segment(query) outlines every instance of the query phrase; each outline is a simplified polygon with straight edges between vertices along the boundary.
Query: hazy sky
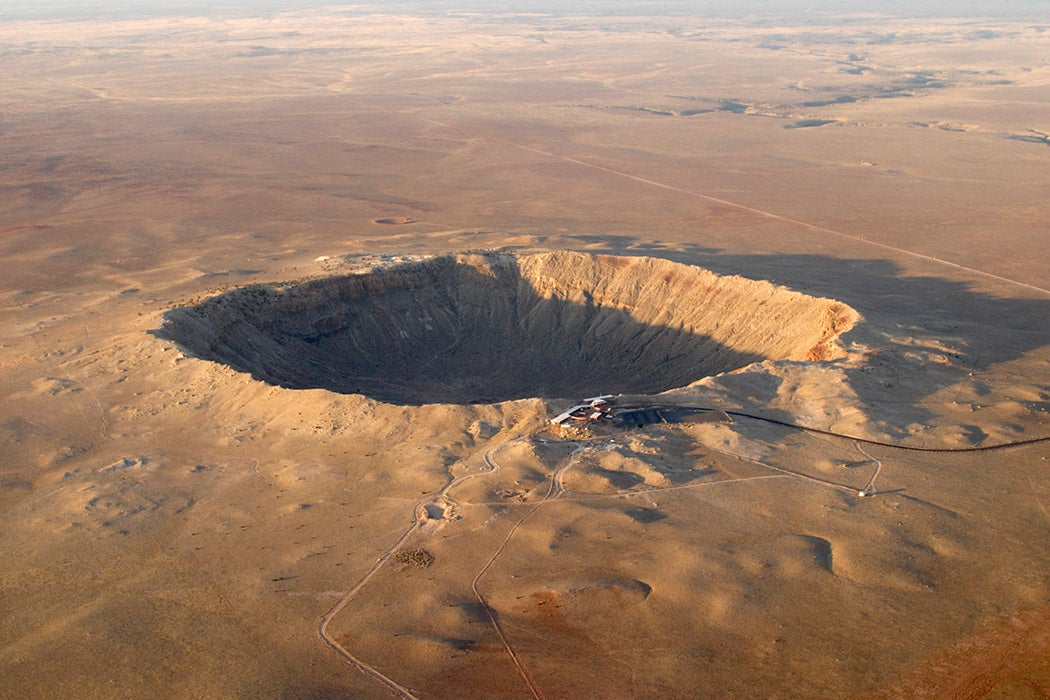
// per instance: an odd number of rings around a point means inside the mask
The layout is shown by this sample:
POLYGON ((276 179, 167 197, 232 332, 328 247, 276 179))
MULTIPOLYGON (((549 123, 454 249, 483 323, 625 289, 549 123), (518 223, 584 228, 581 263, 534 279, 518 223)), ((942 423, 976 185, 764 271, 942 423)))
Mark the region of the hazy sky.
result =
POLYGON ((971 16, 976 15, 1015 16, 1050 22, 1050 0, 395 0, 373 3, 355 3, 351 0, 3 0, 0 4, 0 19, 89 18, 151 14, 268 14, 285 10, 331 6, 354 7, 371 12, 438 13, 465 11, 532 12, 564 14, 655 14, 728 16, 784 14, 790 15, 871 12, 910 16, 971 16))

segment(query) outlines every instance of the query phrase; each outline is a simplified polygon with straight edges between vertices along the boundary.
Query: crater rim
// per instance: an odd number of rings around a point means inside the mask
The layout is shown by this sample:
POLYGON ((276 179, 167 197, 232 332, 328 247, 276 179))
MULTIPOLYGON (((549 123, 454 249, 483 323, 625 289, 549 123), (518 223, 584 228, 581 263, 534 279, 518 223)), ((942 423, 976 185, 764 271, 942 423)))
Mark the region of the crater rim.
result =
POLYGON ((155 335, 175 343, 189 357, 216 362, 270 384, 290 389, 322 389, 342 394, 359 394, 381 402, 402 405, 451 404, 491 404, 522 399, 563 399, 604 394, 655 395, 765 360, 827 361, 845 356, 839 337, 853 328, 862 317, 842 301, 810 296, 767 281, 714 273, 701 267, 658 258, 563 251, 518 252, 486 251, 432 255, 346 256, 333 274, 293 282, 253 284, 224 291, 196 304, 169 309, 155 335))

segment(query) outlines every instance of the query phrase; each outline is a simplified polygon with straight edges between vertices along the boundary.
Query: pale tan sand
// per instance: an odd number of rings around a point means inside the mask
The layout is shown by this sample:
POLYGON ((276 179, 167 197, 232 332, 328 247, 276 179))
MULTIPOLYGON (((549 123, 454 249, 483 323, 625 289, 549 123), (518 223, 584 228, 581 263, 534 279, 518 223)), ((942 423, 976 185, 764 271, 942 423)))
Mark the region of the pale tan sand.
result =
MULTIPOLYGON (((986 452, 913 452, 751 419, 750 414, 896 446, 962 449, 1050 437, 1050 270, 1047 144, 1050 85, 1045 30, 1028 21, 857 19, 766 23, 695 18, 503 18, 303 12, 260 18, 184 18, 0 23, 3 174, 0 191, 0 697, 388 697, 393 686, 419 697, 1044 697, 1050 690, 1046 666, 1050 523, 1046 442, 986 452), (722 409, 731 420, 650 426, 579 442, 554 437, 546 422, 582 395, 488 403, 399 405, 352 394, 270 385, 157 335, 172 311, 251 284, 283 284, 344 274, 354 267, 490 248, 517 254, 552 250, 638 257, 632 267, 691 264, 747 287, 838 302, 859 314, 840 340, 819 334, 787 352, 711 377, 683 377, 653 402, 722 409)), ((691 289, 646 290, 646 325, 691 289)), ((602 276, 571 255, 575 295, 602 276)))

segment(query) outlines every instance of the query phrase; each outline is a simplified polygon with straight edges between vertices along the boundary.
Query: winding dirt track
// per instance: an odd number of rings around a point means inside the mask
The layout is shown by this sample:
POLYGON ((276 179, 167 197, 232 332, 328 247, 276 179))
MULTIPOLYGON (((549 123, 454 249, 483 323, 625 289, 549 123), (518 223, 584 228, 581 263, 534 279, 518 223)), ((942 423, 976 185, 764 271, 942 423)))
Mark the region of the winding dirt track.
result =
POLYGON ((331 621, 369 581, 382 567, 413 531, 417 528, 419 523, 415 522, 397 541, 393 546, 379 558, 373 566, 338 602, 333 608, 328 611, 318 624, 317 633, 325 644, 353 666, 366 675, 372 678, 402 698, 415 700, 416 696, 408 689, 400 685, 393 680, 354 656, 333 637, 328 633, 327 628, 331 621))
MULTIPOLYGON (((504 648, 519 674, 532 695, 538 700, 544 697, 529 674, 503 630, 495 613, 480 591, 478 585, 480 580, 494 562, 503 551, 521 524, 539 509, 545 502, 551 498, 554 490, 554 479, 552 476, 551 485, 543 500, 532 508, 521 518, 514 525, 486 563, 479 571, 471 583, 471 591, 485 612, 488 619, 501 641, 504 648)), ((498 466, 491 456, 494 451, 507 443, 503 443, 485 452, 485 460, 491 468, 489 473, 495 472, 498 466)))
MULTIPOLYGON (((470 479, 494 473, 500 468, 493 455, 508 444, 526 439, 528 436, 518 436, 499 443, 487 449, 483 454, 486 470, 467 474, 450 480, 438 493, 420 501, 413 508, 414 518, 412 523, 390 548, 381 554, 369 571, 322 617, 317 628, 317 634, 325 644, 362 673, 376 681, 401 698, 417 700, 413 692, 352 654, 328 632, 328 625, 350 602, 356 595, 395 554, 412 534, 422 529, 428 521, 425 506, 447 496, 450 490, 470 479)), ((595 447, 585 442, 574 450, 564 464, 550 474, 548 489, 543 498, 518 519, 471 582, 471 590, 501 642, 504 649, 531 695, 538 700, 542 700, 545 696, 532 678, 502 627, 494 610, 489 604, 480 589, 480 581, 506 548, 521 525, 547 503, 567 493, 564 483, 564 476, 584 451, 595 447)), ((761 462, 757 463, 782 473, 776 475, 751 477, 675 487, 650 489, 597 496, 603 498, 619 498, 656 492, 694 488, 761 479, 792 477, 806 479, 805 475, 761 462)), ((849 487, 816 479, 808 479, 834 488, 855 491, 849 487)))
MULTIPOLYGON (((862 439, 852 436, 803 426, 761 416, 726 410, 731 415, 775 424, 814 434, 852 441, 855 449, 876 465, 864 486, 860 487, 816 477, 803 472, 711 446, 714 451, 772 470, 775 474, 638 490, 625 490, 611 494, 574 494, 572 500, 617 499, 639 496, 652 497, 654 493, 705 488, 748 481, 784 478, 798 479, 815 485, 865 497, 876 496, 875 483, 883 468, 883 462, 860 447, 861 443, 903 450, 943 452, 966 452, 996 450, 1050 441, 1050 436, 1004 444, 970 448, 919 448, 862 439)), ((350 664, 400 697, 416 700, 414 693, 353 655, 327 632, 330 623, 401 547, 412 534, 423 529, 429 520, 425 506, 443 499, 459 504, 448 492, 468 480, 492 474, 500 469, 494 456, 499 450, 512 443, 535 438, 533 433, 509 438, 486 449, 482 454, 486 469, 453 478, 437 493, 419 501, 413 508, 413 522, 389 549, 380 556, 369 570, 324 616, 318 624, 317 633, 324 643, 350 664)), ((516 521, 471 582, 471 590, 530 694, 537 700, 542 700, 545 696, 532 678, 513 645, 503 629, 495 610, 490 606, 480 588, 482 578, 505 550, 522 524, 546 504, 569 492, 564 485, 564 477, 583 452, 597 448, 591 442, 582 442, 569 456, 563 464, 549 474, 549 485, 542 499, 534 504, 528 504, 528 510, 516 521)), ((900 495, 934 507, 939 507, 900 493, 900 495)), ((716 410, 708 407, 688 406, 700 410, 716 410)), ((465 506, 492 504, 466 502, 465 506)))
MULTIPOLYGON (((416 700, 416 696, 408 689, 353 655, 327 632, 331 622, 402 546, 411 535, 422 528, 428 520, 425 506, 445 497, 451 489, 468 480, 480 476, 490 474, 499 468, 492 458, 494 452, 510 443, 523 439, 520 435, 488 448, 483 455, 487 470, 468 474, 452 479, 435 495, 420 500, 413 508, 413 522, 389 549, 383 553, 369 570, 321 619, 317 628, 317 634, 327 646, 356 668, 402 698, 416 700)), ((532 689, 533 687, 498 624, 492 611, 474 589, 515 664, 532 689)))

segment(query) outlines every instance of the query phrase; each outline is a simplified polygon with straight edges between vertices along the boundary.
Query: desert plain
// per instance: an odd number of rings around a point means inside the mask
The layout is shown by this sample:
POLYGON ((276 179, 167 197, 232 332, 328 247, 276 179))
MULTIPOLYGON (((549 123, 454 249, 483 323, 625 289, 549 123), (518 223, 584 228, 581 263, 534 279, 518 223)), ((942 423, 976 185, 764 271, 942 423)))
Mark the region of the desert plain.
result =
POLYGON ((776 4, 749 14, 593 3, 576 8, 461 9, 446 5, 303 6, 292 10, 0 10, 0 697, 1047 698, 1050 684, 1050 24, 1036 13, 800 12, 776 4), (553 431, 549 419, 585 397, 619 394, 618 405, 694 411, 688 420, 553 431))

